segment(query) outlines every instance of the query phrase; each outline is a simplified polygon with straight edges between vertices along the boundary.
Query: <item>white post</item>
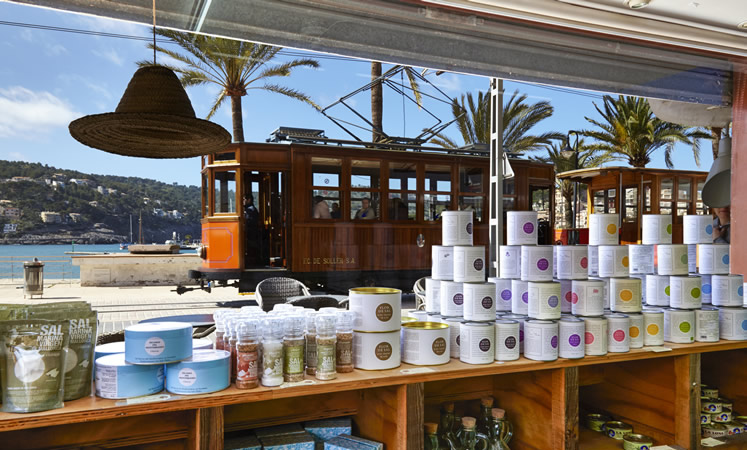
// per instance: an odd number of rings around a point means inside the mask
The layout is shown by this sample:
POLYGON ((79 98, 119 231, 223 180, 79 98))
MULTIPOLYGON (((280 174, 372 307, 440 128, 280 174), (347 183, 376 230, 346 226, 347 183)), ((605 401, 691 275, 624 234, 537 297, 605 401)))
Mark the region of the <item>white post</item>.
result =
POLYGON ((503 195, 503 154, 502 139, 503 133, 502 122, 503 112, 502 108, 503 102, 503 79, 492 78, 490 94, 490 121, 491 127, 490 150, 490 181, 489 210, 488 214, 490 230, 489 260, 493 263, 489 265, 489 276, 497 276, 499 269, 498 247, 503 244, 503 209, 502 205, 503 195))

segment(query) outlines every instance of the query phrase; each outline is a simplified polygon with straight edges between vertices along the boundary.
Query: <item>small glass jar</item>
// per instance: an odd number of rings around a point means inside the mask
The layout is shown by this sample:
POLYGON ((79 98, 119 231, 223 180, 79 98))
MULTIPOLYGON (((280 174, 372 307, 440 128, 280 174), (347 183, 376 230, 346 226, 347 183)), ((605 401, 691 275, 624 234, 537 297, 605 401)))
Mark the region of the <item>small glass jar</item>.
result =
POLYGON ((315 322, 317 335, 316 339, 317 351, 317 366, 315 375, 318 380, 331 380, 337 378, 336 363, 336 345, 337 341, 336 328, 336 319, 335 315, 327 314, 321 314, 316 317, 315 322))

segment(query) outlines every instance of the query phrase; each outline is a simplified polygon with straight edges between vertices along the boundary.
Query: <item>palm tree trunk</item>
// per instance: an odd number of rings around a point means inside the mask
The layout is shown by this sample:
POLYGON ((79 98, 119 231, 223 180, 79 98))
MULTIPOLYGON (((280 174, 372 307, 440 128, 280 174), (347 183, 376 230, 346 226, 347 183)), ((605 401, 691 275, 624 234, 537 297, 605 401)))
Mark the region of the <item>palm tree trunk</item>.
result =
POLYGON ((714 161, 718 155, 719 146, 721 135, 722 128, 712 127, 710 130, 713 138, 712 141, 712 151, 714 161))
POLYGON ((234 142, 244 142, 243 124, 243 120, 241 102, 241 96, 236 95, 230 97, 231 99, 232 116, 233 134, 233 138, 234 142))
MULTIPOLYGON (((373 85, 371 89, 371 121, 373 125, 372 136, 372 142, 379 142, 383 137, 380 131, 383 131, 383 87, 380 82, 373 85)), ((382 64, 379 62, 371 62, 371 77, 372 81, 378 79, 382 74, 382 64)))

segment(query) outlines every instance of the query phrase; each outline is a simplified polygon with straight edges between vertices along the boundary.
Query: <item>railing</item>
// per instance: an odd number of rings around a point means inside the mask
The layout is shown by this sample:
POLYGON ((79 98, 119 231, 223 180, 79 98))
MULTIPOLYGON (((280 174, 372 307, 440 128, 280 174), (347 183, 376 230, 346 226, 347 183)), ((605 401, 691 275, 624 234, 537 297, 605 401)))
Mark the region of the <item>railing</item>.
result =
POLYGON ((79 273, 77 276, 70 256, 22 256, 0 256, 0 283, 23 283, 24 279, 24 263, 32 261, 36 258, 44 264, 44 276, 45 280, 66 281, 71 283, 79 278, 79 273))

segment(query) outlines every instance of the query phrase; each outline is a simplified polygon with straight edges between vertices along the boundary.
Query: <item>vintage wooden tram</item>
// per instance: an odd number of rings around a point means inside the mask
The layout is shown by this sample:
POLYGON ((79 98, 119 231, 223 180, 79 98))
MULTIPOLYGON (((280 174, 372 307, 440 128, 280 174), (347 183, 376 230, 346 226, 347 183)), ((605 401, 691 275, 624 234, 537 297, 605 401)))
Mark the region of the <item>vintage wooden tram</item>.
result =
MULTIPOLYGON (((444 210, 471 209, 475 214, 475 245, 488 245, 489 157, 477 150, 449 151, 426 147, 398 146, 384 148, 369 146, 338 145, 326 139, 323 143, 298 142, 233 144, 223 152, 202 157, 202 267, 189 275, 204 285, 210 281, 223 285, 237 285, 241 291, 252 291, 259 281, 270 276, 295 277, 310 286, 322 286, 327 292, 342 291, 352 286, 379 284, 409 289, 418 278, 429 275, 431 266, 431 246, 441 242, 440 212, 444 210), (368 203, 367 213, 358 213, 368 203)), ((509 210, 540 209, 549 231, 552 223, 554 166, 522 159, 510 159, 515 177, 504 181, 504 206, 509 210)))

